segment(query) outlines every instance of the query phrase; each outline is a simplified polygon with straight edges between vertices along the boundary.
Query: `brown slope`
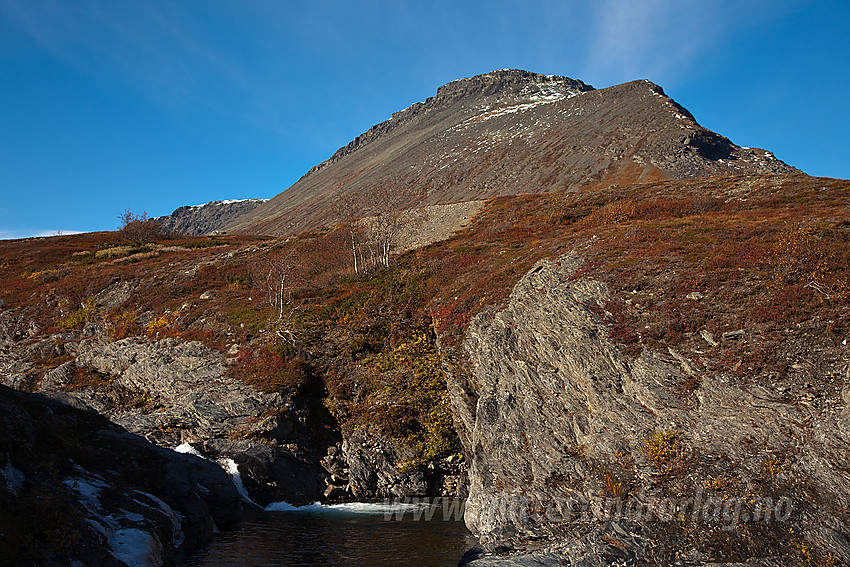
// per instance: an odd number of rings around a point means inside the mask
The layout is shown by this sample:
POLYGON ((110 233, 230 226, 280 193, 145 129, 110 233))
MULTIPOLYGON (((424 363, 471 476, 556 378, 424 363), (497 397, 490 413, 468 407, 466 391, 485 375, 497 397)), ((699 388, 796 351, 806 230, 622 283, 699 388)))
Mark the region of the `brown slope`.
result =
MULTIPOLYGON (((425 204, 449 203, 510 194, 570 191, 590 183, 623 184, 666 178, 689 178, 732 173, 787 173, 798 172, 763 150, 742 148, 697 124, 690 113, 664 94, 660 87, 643 79, 599 90, 567 77, 541 75, 517 70, 501 70, 453 82, 438 89, 436 96, 412 106, 366 132, 307 173, 291 187, 229 226, 229 232, 285 235, 334 222, 339 201, 355 191, 367 197, 380 184, 388 181, 399 187, 426 192, 425 204)), ((367 204, 357 215, 371 214, 367 204)))

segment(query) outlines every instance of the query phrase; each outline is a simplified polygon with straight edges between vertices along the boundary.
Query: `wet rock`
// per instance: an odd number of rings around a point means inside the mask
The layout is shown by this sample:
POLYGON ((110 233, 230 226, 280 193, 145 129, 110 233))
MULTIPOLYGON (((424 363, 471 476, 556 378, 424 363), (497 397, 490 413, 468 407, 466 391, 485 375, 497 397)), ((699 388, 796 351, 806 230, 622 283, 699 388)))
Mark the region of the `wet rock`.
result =
POLYGON ((324 500, 329 501, 337 501, 346 499, 349 495, 344 488, 338 486, 330 485, 326 487, 323 496, 324 500))
POLYGON ((306 455, 296 453, 283 447, 247 440, 209 439, 199 444, 203 453, 214 459, 228 458, 233 460, 237 466, 243 485, 248 492, 252 501, 263 508, 274 502, 284 501, 293 505, 304 505, 320 500, 325 489, 323 469, 306 455))
POLYGON ((325 470, 333 477, 337 477, 341 479, 347 477, 348 465, 343 457, 341 448, 335 445, 331 445, 327 450, 326 456, 321 459, 320 463, 325 470))

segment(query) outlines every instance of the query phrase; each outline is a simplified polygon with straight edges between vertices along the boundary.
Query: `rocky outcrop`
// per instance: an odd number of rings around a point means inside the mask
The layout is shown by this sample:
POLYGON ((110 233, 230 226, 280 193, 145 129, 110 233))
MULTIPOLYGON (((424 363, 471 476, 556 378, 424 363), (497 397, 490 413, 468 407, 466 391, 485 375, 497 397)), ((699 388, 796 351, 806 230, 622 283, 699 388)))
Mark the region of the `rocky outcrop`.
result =
POLYGON ((0 310, 0 349, 5 349, 24 339, 36 335, 39 331, 38 326, 34 323, 26 320, 24 316, 12 309, 0 310))
POLYGON ((0 385, 0 500, 3 512, 0 516, 0 553, 6 564, 141 566, 156 566, 172 561, 178 553, 209 541, 216 530, 232 526, 242 518, 241 499, 229 477, 219 466, 203 459, 157 447, 113 424, 95 413, 51 400, 42 395, 17 392, 0 385))
MULTIPOLYGON (((57 334, 44 338, 39 338, 37 328, 33 325, 26 325, 26 332, 21 329, 24 319, 20 316, 7 318, 7 322, 11 322, 14 328, 7 336, 8 340, 0 349, 0 384, 17 389, 31 390, 42 377, 41 368, 48 361, 65 355, 64 340, 68 336, 63 334, 57 334)), ((3 329, 2 316, 13 312, 7 311, 0 315, 0 333, 3 329)))
POLYGON ((267 199, 241 199, 235 200, 215 201, 201 205, 184 206, 177 209, 169 215, 155 218, 163 232, 187 235, 208 235, 222 231, 224 227, 261 205, 267 199))
POLYGON ((231 459, 238 469, 252 501, 263 506, 275 501, 285 500, 293 504, 312 502, 321 497, 326 474, 310 455, 309 448, 314 445, 307 416, 289 399, 280 394, 268 394, 225 376, 227 357, 197 342, 185 342, 169 339, 151 342, 137 337, 113 342, 99 341, 92 344, 74 360, 46 374, 40 385, 42 389, 61 389, 73 368, 104 375, 105 387, 76 390, 68 395, 103 414, 122 426, 162 446, 173 447, 187 443, 211 459, 231 459))
POLYGON ((452 377, 453 400, 468 427, 464 437, 470 457, 470 493, 465 517, 468 527, 482 538, 486 551, 521 552, 522 558, 474 560, 471 565, 608 565, 615 561, 700 565, 739 561, 757 564, 792 564, 806 555, 850 563, 850 477, 844 433, 850 425, 850 409, 842 398, 820 406, 819 411, 761 387, 743 384, 726 374, 701 374, 680 353, 644 351, 637 360, 626 356, 608 336, 600 314, 608 293, 604 284, 573 276, 581 260, 573 254, 554 261, 542 260, 516 285, 504 310, 478 315, 470 325, 465 346, 474 366, 469 378, 452 377), (682 389, 684 383, 699 384, 690 394, 682 389))
MULTIPOLYGON (((465 493, 465 470, 458 456, 440 459, 419 470, 404 470, 416 452, 401 440, 388 438, 375 431, 357 430, 349 439, 341 439, 333 419, 319 402, 324 392, 320 377, 289 391, 267 393, 227 376, 227 366, 234 363, 240 349, 231 347, 226 354, 196 342, 186 342, 171 338, 155 340, 137 336, 114 341, 102 325, 89 323, 81 330, 44 336, 27 324, 25 318, 10 310, 0 314, 0 336, 7 338, 0 349, 0 378, 5 385, 18 389, 48 393, 71 404, 93 410, 161 447, 195 452, 223 466, 238 478, 247 500, 262 507, 281 500, 297 506, 321 500, 335 501, 465 493)), ((118 279, 93 296, 93 304, 106 311, 123 305, 133 293, 134 286, 118 279)))
POLYGON ((465 485, 461 462, 443 459, 426 470, 403 470, 402 465, 413 457, 414 450, 377 432, 357 431, 343 441, 326 433, 320 417, 315 414, 315 392, 265 393, 225 375, 230 357, 196 342, 182 342, 172 338, 153 341, 138 337, 112 341, 94 324, 82 332, 58 334, 0 353, 0 366, 5 372, 7 385, 46 392, 69 403, 96 411, 133 433, 166 448, 185 446, 237 474, 248 501, 262 507, 281 500, 297 506, 325 499, 331 501, 439 494, 463 494, 465 485), (57 356, 68 360, 44 372, 42 362, 57 356))
MULTIPOLYGON (((111 385, 140 395, 139 403, 146 406, 148 411, 141 414, 136 412, 116 413, 111 417, 126 427, 159 443, 176 445, 182 442, 216 437, 233 430, 270 409, 281 405, 282 401, 279 396, 274 398, 224 376, 224 358, 220 353, 195 342, 184 343, 171 338, 152 343, 136 337, 98 344, 79 355, 74 363, 78 367, 85 367, 110 377, 111 385)), ((85 400, 101 412, 105 409, 94 396, 85 400)))
POLYGON ((424 495, 429 492, 424 473, 416 470, 399 472, 399 464, 413 457, 413 451, 396 443, 374 431, 357 430, 342 444, 342 452, 348 467, 350 489, 354 496, 361 499, 400 497, 412 495, 424 495), (406 450, 407 454, 399 453, 406 450))

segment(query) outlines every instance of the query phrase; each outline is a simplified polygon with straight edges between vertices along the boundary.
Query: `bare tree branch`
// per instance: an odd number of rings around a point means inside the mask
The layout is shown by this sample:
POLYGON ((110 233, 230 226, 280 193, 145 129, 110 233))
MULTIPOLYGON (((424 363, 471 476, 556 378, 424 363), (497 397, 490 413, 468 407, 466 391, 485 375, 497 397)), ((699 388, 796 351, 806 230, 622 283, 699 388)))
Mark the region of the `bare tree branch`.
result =
POLYGON ((340 220, 341 226, 347 233, 347 239, 353 263, 354 274, 367 273, 373 268, 380 266, 389 267, 391 254, 402 244, 402 237, 411 227, 423 223, 426 219, 426 212, 421 206, 427 193, 405 187, 392 178, 381 182, 365 194, 353 192, 339 199, 334 208, 335 216, 340 220))
POLYGON ((121 225, 117 228, 121 237, 135 244, 144 244, 156 241, 158 237, 162 235, 161 226, 159 222, 148 217, 146 211, 139 215, 133 213, 128 209, 118 216, 121 225))
POLYGON ((297 310, 293 308, 291 291, 301 279, 301 271, 296 252, 293 248, 289 247, 285 249, 271 252, 264 259, 265 288, 267 293, 269 304, 275 308, 276 318, 270 321, 270 327, 279 338, 294 345, 297 337, 293 329, 293 317, 297 310))

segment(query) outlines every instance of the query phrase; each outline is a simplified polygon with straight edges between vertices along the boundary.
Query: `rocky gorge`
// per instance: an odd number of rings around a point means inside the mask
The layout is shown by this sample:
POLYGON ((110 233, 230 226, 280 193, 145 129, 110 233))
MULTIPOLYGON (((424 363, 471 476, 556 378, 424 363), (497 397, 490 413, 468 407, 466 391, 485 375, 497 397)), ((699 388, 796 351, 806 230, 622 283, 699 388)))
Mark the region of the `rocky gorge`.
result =
MULTIPOLYGON (((433 482, 447 473, 433 470, 399 470, 412 449, 375 431, 361 430, 340 442, 338 434, 321 435, 327 425, 309 409, 314 402, 260 391, 223 375, 228 358, 200 343, 164 339, 152 342, 140 337, 111 341, 103 337, 102 330, 89 325, 83 332, 49 336, 25 349, 4 353, 2 364, 7 383, 20 388, 36 373, 29 357, 34 352, 57 349, 74 358, 43 374, 32 388, 44 395, 16 394, 3 385, 4 405, 4 497, 11 508, 27 506, 19 491, 26 485, 28 494, 55 491, 37 472, 56 460, 51 477, 60 489, 68 536, 55 544, 60 555, 73 548, 67 559, 85 555, 87 548, 100 545, 111 558, 97 564, 159 565, 210 540, 214 531, 234 525, 242 516, 242 510, 256 514, 270 504, 283 501, 291 505, 436 494, 433 482), (208 501, 208 507, 186 509, 185 499, 208 501), (175 523, 165 538, 165 522, 175 523), (75 425, 72 433, 66 431, 66 421, 75 425), (198 488, 186 489, 185 482, 197 484, 198 488), (89 517, 88 528, 78 523, 89 517), (95 465, 79 465, 91 459, 95 465), (62 440, 57 451, 55 437, 62 440)), ((44 542, 21 542, 22 549, 10 550, 11 556, 40 558, 47 564, 67 564, 58 557, 41 556, 44 542)))
MULTIPOLYGON (((422 473, 401 474, 396 467, 404 460, 397 451, 405 451, 377 432, 362 430, 341 442, 336 434, 322 435, 326 411, 309 411, 312 401, 261 391, 225 376, 225 367, 234 360, 198 342, 182 342, 169 337, 155 342, 139 336, 110 342, 101 327, 89 326, 81 332, 54 335, 2 357, 6 385, 22 387, 33 374, 32 353, 60 351, 74 358, 43 374, 31 388, 81 408, 104 415, 119 426, 159 446, 173 448, 187 444, 211 459, 233 459, 252 502, 263 506, 282 500, 297 506, 323 499, 354 498, 369 499, 432 493, 422 473), (89 382, 68 392, 68 386, 82 377, 89 382)), ((299 395, 309 398, 320 395, 309 391, 299 395)))

